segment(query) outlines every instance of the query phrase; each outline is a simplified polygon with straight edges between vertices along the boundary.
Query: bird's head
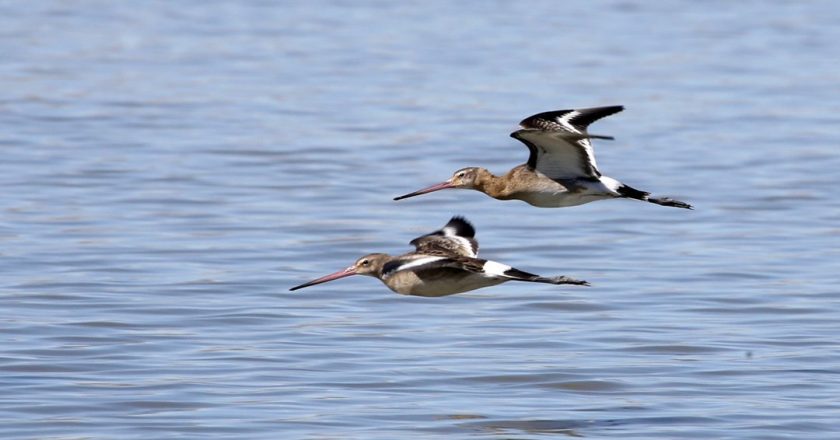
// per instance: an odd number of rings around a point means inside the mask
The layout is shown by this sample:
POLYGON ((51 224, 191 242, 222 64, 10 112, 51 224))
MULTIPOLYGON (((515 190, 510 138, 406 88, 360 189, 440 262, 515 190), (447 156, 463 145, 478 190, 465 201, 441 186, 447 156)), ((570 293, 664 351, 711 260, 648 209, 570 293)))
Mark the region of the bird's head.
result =
POLYGON ((354 264, 340 271, 324 276, 303 284, 291 288, 292 291, 311 286, 354 275, 363 275, 377 277, 381 272, 382 268, 389 258, 389 255, 380 253, 373 253, 361 257, 354 262, 354 264))
POLYGON ((411 193, 394 198, 394 200, 399 200, 440 190, 457 188, 460 189, 473 189, 477 188, 480 179, 483 174, 488 173, 485 169, 478 167, 467 167, 458 170, 453 173, 452 177, 445 181, 416 191, 411 193))

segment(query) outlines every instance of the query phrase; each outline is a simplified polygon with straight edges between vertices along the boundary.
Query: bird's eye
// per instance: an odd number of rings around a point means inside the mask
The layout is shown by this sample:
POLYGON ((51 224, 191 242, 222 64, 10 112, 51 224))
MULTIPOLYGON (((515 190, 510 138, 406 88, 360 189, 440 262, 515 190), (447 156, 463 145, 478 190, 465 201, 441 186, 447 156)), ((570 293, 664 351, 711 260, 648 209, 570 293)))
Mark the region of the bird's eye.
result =
POLYGON ((463 178, 465 174, 464 172, 461 172, 457 174, 457 177, 462 178, 463 178))
POLYGON ((360 264, 364 266, 365 266, 369 265, 369 261, 367 260, 362 260, 360 264))

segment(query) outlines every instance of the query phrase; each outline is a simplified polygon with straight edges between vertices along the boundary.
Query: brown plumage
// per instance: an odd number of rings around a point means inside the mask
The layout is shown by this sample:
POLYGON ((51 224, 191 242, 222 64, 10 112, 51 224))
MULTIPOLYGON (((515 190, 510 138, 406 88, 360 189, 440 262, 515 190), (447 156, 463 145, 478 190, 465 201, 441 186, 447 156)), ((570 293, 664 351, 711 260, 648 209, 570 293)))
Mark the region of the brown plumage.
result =
POLYGON ((601 174, 596 163, 590 139, 613 139, 607 136, 590 135, 587 130, 588 125, 601 118, 622 111, 621 105, 573 110, 562 110, 542 113, 531 116, 520 122, 521 128, 510 135, 527 146, 530 154, 527 162, 512 169, 503 176, 497 176, 482 167, 469 167, 458 170, 446 181, 394 198, 398 200, 445 189, 470 189, 479 191, 499 200, 517 199, 538 207, 563 207, 579 205, 598 200, 617 198, 629 198, 666 206, 692 209, 690 204, 665 197, 657 198, 601 174))
POLYGON ((353 275, 365 275, 378 278, 393 291, 401 294, 423 296, 442 296, 454 294, 511 281, 537 282, 541 283, 589 285, 587 282, 566 277, 542 277, 496 262, 477 258, 478 244, 474 238, 475 230, 467 220, 461 217, 453 217, 442 229, 416 238, 410 242, 415 246, 415 251, 399 256, 392 256, 380 253, 371 254, 361 257, 351 266, 345 269, 297 286, 290 289, 295 290, 353 275))

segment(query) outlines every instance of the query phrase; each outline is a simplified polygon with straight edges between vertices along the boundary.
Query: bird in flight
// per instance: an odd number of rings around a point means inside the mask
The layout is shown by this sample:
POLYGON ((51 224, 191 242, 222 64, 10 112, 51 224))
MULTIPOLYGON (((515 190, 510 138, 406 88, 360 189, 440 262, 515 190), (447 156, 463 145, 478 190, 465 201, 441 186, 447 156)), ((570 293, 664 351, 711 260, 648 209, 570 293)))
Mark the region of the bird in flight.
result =
POLYGON ((527 162, 512 169, 503 176, 497 176, 482 167, 469 167, 458 170, 446 181, 394 198, 399 200, 444 189, 473 189, 500 200, 518 199, 538 207, 565 207, 579 205, 599 200, 618 198, 629 198, 665 206, 692 209, 690 204, 667 197, 653 197, 647 192, 636 189, 613 178, 602 175, 597 166, 592 145, 592 139, 614 139, 609 136, 589 135, 586 128, 595 121, 623 110, 623 106, 606 106, 593 108, 562 110, 539 113, 520 121, 520 129, 511 133, 511 137, 522 142, 530 152, 527 162))
POLYGON ((291 288, 292 291, 354 275, 364 275, 378 278, 391 290, 400 294, 431 297, 446 296, 512 281, 559 284, 590 285, 586 282, 563 276, 544 277, 523 271, 498 262, 477 258, 478 243, 475 239, 475 229, 465 218, 455 216, 442 229, 416 238, 409 243, 415 247, 414 251, 398 256, 376 253, 363 256, 352 265, 343 270, 327 275, 291 288))

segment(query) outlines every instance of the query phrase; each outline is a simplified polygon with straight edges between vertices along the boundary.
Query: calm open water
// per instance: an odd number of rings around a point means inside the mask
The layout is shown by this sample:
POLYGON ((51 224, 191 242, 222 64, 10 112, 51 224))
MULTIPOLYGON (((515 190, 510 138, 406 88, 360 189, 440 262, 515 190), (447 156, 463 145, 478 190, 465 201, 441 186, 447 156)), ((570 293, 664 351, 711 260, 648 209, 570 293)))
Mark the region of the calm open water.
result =
POLYGON ((202 2, 8 1, 0 4, 0 210, 0 438, 42 439, 248 438, 253 439, 548 439, 560 438, 835 439, 840 437, 840 225, 839 178, 840 6, 835 2, 422 2, 202 2), (475 192, 449 191, 393 203, 392 197, 444 179, 460 166, 481 165, 499 173, 526 160, 527 150, 507 135, 523 117, 546 110, 624 103, 628 110, 597 123, 595 133, 616 135, 617 141, 595 143, 601 170, 633 186, 692 202, 693 212, 628 201, 606 201, 567 209, 538 209, 519 202, 498 202, 475 192), (396 296, 374 279, 355 277, 289 294, 290 286, 345 267, 367 252, 405 253, 410 239, 441 226, 454 214, 464 214, 476 224, 483 255, 537 273, 587 279, 593 287, 508 284, 443 299, 396 296))

